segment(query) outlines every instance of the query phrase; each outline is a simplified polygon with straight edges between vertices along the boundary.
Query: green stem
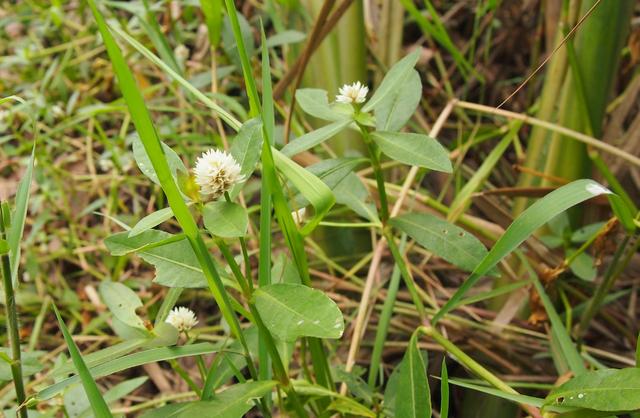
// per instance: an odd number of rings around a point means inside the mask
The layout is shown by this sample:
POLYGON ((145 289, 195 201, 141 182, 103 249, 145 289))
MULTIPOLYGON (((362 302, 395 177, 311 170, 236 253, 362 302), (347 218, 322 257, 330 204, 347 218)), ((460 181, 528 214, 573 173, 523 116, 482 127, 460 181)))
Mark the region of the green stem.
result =
MULTIPOLYGON (((22 372, 21 357, 20 338, 17 311, 11 273, 11 266, 8 252, 1 256, 1 267, 3 280, 8 333, 12 354, 12 361, 10 366, 15 389, 19 414, 21 418, 27 418, 27 410, 24 405, 26 397, 22 372)), ((8 205, 0 203, 0 239, 6 239, 6 229, 5 220, 9 218, 8 209, 8 205)))
POLYGON ((382 223, 385 225, 389 217, 388 201, 386 191, 383 173, 381 168, 378 149, 375 143, 371 139, 367 130, 364 126, 358 124, 364 141, 367 146, 369 153, 377 185, 380 202, 380 214, 382 223))

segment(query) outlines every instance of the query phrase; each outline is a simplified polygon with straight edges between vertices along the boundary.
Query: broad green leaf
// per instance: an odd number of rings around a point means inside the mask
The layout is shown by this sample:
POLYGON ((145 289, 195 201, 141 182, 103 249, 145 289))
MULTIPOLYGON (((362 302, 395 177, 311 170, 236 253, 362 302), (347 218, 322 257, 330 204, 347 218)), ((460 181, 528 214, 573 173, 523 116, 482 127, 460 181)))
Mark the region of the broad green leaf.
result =
POLYGON ((35 143, 30 158, 24 176, 20 182, 16 193, 15 202, 15 209, 11 218, 11 223, 7 231, 7 242, 9 246, 10 253, 11 275, 14 289, 17 289, 18 284, 17 277, 20 260, 21 249, 20 244, 22 240, 28 207, 35 155, 35 143))
POLYGON ((585 373, 570 380, 559 387, 551 391, 545 400, 545 405, 558 405, 585 408, 601 411, 632 411, 640 409, 640 368, 626 368, 624 369, 607 369, 589 372, 585 373))
MULTIPOLYGON (((139 168, 150 180, 159 185, 160 182, 153 166, 138 135, 135 135, 133 142, 133 156, 139 168)), ((185 173, 188 172, 178 154, 165 144, 161 142, 163 152, 173 177, 177 178, 178 171, 185 173)))
POLYGON ((129 326, 147 331, 143 321, 136 313, 137 309, 143 306, 142 302, 135 292, 125 285, 121 283, 109 281, 102 281, 99 287, 99 291, 102 298, 111 313, 122 322, 129 326))
POLYGON ((412 238, 419 244, 431 252, 463 270, 470 271, 486 256, 487 251, 483 244, 472 234, 457 226, 433 215, 425 213, 409 213, 390 219, 390 224, 412 238))
POLYGON ((328 212, 335 203, 335 197, 331 189, 315 176, 300 166, 283 154, 273 148, 273 155, 276 166, 288 180, 290 180, 314 208, 314 215, 299 232, 303 235, 307 235, 311 233, 328 212))
POLYGON ((306 89, 298 89, 295 94, 296 101, 303 111, 316 118, 328 121, 335 121, 347 118, 344 114, 335 111, 329 104, 327 91, 320 89, 304 88, 306 89))
POLYGON ((576 256, 576 257, 569 266, 572 272, 579 278, 586 281, 593 281, 597 275, 597 271, 594 264, 594 260, 588 253, 582 252, 576 256))
MULTIPOLYGON (((336 187, 348 176, 352 174, 352 170, 359 165, 369 162, 367 158, 336 158, 323 160, 305 168, 311 173, 324 182, 330 189, 335 191, 336 187)), ((296 207, 306 207, 309 203, 307 199, 300 193, 295 197, 296 207)), ((336 196, 336 202, 340 197, 336 196)), ((366 188, 365 193, 366 196, 366 188)))
POLYGON ((422 96, 422 83, 419 75, 416 70, 411 70, 400 87, 385 98, 379 104, 375 109, 376 129, 379 131, 388 131, 395 132, 400 130, 410 119, 413 115, 419 103, 422 96))
POLYGON ((344 319, 337 305, 322 292, 304 285, 288 284, 274 284, 258 288, 254 294, 256 307, 269 331, 278 338, 284 341, 292 341, 301 336, 336 339, 341 337, 344 330, 344 319))
POLYGON ((382 152, 393 159, 408 165, 417 166, 448 173, 452 173, 452 167, 447 150, 435 139, 426 135, 411 133, 385 132, 372 132, 371 137, 376 143, 382 152))
POLYGON ((574 231, 571 237, 571 242, 574 243, 580 244, 585 242, 597 233, 605 224, 605 222, 596 222, 582 227, 574 231))
POLYGON ((404 357, 402 361, 398 386, 395 402, 395 416, 405 418, 416 417, 431 418, 431 406, 430 393, 426 371, 426 366, 417 344, 417 341, 419 333, 414 333, 411 338, 404 357))
POLYGON ((129 232, 129 237, 133 237, 141 233, 153 228, 158 225, 172 218, 174 213, 170 207, 166 207, 150 214, 146 216, 136 223, 133 228, 129 232))
POLYGON ((212 202, 204 206, 203 213, 203 218, 205 227, 212 235, 227 238, 242 237, 246 234, 248 226, 248 215, 246 209, 235 203, 221 200, 212 202))
MULTIPOLYGON (((156 274, 154 282, 167 287, 199 288, 206 287, 206 281, 197 258, 192 248, 186 238, 171 242, 172 235, 162 231, 150 230, 133 237, 128 237, 128 232, 117 233, 105 239, 105 244, 112 254, 119 255, 136 251, 142 259, 156 267, 156 274), (158 243, 164 241, 169 243, 159 246, 153 246, 154 243, 158 243)), ((229 281, 225 280, 225 284, 230 285, 229 281)), ((223 271, 218 268, 219 273, 223 271)))
POLYGON ((432 322, 436 323, 444 315, 454 309, 470 288, 474 286, 481 278, 501 260, 513 251, 539 228, 548 222, 555 216, 584 201, 599 195, 612 193, 595 181, 583 179, 572 182, 555 190, 534 203, 522 213, 509 227, 485 257, 475 268, 470 276, 434 317, 432 322))
POLYGON ((199 416, 204 417, 229 418, 240 418, 251 409, 254 407, 252 400, 262 397, 273 389, 278 382, 268 380, 264 381, 251 382, 234 385, 215 395, 213 400, 187 402, 168 405, 164 407, 158 408, 142 415, 141 418, 191 418, 199 416))
POLYGON ((112 417, 111 413, 94 380, 88 368, 84 362, 81 354, 66 326, 56 306, 53 306, 56 316, 71 358, 80 378, 82 385, 89 400, 94 414, 96 418, 108 418, 112 417))
POLYGON ((331 138, 336 135, 353 122, 349 120, 340 120, 313 131, 294 139, 282 148, 281 152, 288 157, 291 157, 299 153, 314 147, 331 138))
POLYGON ((335 186, 334 190, 336 198, 336 203, 344 205, 348 207, 360 216, 373 222, 380 223, 376 207, 370 200, 370 196, 368 190, 356 174, 351 172, 341 181, 335 186))
MULTIPOLYGON (((257 163, 260 159, 263 139, 262 132, 262 125, 260 119, 252 119, 242 125, 238 134, 233 140, 230 149, 230 153, 236 161, 241 167, 240 173, 246 180, 250 177, 254 171, 257 163)), ((234 186, 229 193, 232 199, 236 197, 245 183, 241 183, 234 186)))
MULTIPOLYGON (((189 345, 177 347, 167 347, 155 348, 127 355, 104 363, 91 368, 90 371, 93 379, 117 373, 121 371, 146 364, 151 363, 184 357, 215 353, 218 349, 218 345, 207 343, 197 343, 189 345)), ((77 375, 65 379, 41 390, 36 396, 36 400, 40 401, 49 399, 56 395, 70 385, 78 382, 79 378, 77 375)))
POLYGON ((306 34, 302 32, 294 30, 285 30, 269 37, 267 40, 266 45, 269 49, 277 46, 285 45, 302 42, 306 38, 306 34))
POLYGON ((412 70, 418 60, 420 53, 420 49, 419 48, 414 51, 403 58, 393 65, 380 84, 373 95, 365 104, 362 109, 363 112, 367 112, 376 108, 377 105, 387 96, 398 90, 407 76, 412 70))

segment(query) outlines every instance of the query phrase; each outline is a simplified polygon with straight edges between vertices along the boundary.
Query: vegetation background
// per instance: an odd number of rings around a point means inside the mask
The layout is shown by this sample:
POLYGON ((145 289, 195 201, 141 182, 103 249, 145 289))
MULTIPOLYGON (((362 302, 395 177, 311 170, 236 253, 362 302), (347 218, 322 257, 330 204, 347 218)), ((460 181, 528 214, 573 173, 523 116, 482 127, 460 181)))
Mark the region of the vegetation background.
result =
MULTIPOLYGON (((171 403, 196 399, 221 359, 199 343, 228 344, 233 329, 206 287, 176 291, 151 281, 166 270, 128 252, 114 253, 104 240, 169 206, 165 186, 149 180, 136 154, 138 110, 122 93, 131 88, 141 93, 159 136, 190 171, 201 153, 212 147, 230 149, 238 137, 216 105, 241 122, 269 113, 272 96, 275 124, 271 136, 276 148, 327 125, 293 93, 299 88, 325 89, 331 103, 341 86, 358 80, 369 86, 369 99, 396 62, 415 51, 420 87, 398 88, 401 96, 416 96, 416 105, 394 110, 407 121, 404 131, 434 136, 448 151, 452 173, 424 170, 398 157, 381 159, 387 199, 401 211, 431 214, 447 223, 444 232, 471 233, 490 249, 529 205, 574 180, 591 178, 611 189, 629 214, 626 218, 601 195, 564 213, 557 202, 546 207, 555 216, 499 264, 499 276, 482 279, 436 327, 427 324, 474 270, 453 261, 457 248, 429 244, 409 227, 390 233, 365 215, 368 205, 382 206, 376 167, 352 163, 357 185, 332 186, 337 202, 303 243, 312 284, 335 302, 345 319, 344 334, 315 346, 307 338, 278 349, 291 355, 286 372, 295 383, 229 395, 254 409, 204 416, 302 415, 296 405, 279 403, 295 387, 311 416, 406 416, 389 377, 399 364, 412 364, 425 378, 400 387, 423 395, 412 413, 440 417, 554 416, 523 395, 543 398, 583 370, 630 369, 638 366, 640 260, 638 256, 637 207, 640 196, 640 4, 631 0, 421 1, 398 0, 98 1, 98 5, 136 83, 124 83, 88 3, 74 0, 1 2, 0 6, 0 97, 0 139, 0 193, 2 225, 3 291, 14 276, 16 309, 4 298, 0 407, 8 417, 16 413, 15 341, 22 343, 22 370, 31 416, 107 416, 88 403, 101 393, 113 414, 139 416, 171 403), (46 397, 42 394, 75 370, 66 364, 72 338, 89 367, 130 353, 121 345, 136 338, 114 323, 123 319, 113 304, 118 297, 132 308, 126 315, 150 329, 159 326, 174 303, 194 310, 200 324, 178 340, 179 347, 196 347, 174 359, 164 353, 97 380, 96 393, 77 383, 46 397), (320 364, 310 361, 314 347, 324 350, 331 387, 326 393, 297 382, 306 378, 322 387, 320 364), (123 283, 133 294, 118 290, 110 301, 100 283, 123 283), (429 355, 426 364, 406 360, 421 350, 429 355), (239 27, 234 27, 230 5, 235 5, 239 27), (418 288, 407 287, 405 271, 418 288), (145 51, 154 53, 164 65, 154 62, 145 51)), ((271 231, 272 277, 297 276, 292 243, 261 200, 265 176, 260 169, 246 183, 237 201, 248 210, 249 228, 244 240, 230 240, 227 249, 237 256, 245 274, 257 284, 262 271, 263 211, 271 231)), ((326 141, 291 158, 303 168, 334 158, 368 156, 359 130, 342 129, 326 141)), ((629 410, 640 408, 640 374, 626 377, 627 387, 605 385, 607 408, 565 412, 562 416, 638 416, 629 410), (631 399, 630 407, 621 407, 618 398, 631 399)), ((279 177, 290 211, 305 205, 296 187, 279 177)), ((206 239, 214 259, 224 267, 230 264, 220 240, 206 239)), ((159 230, 189 235, 183 224, 169 216, 159 230)), ((177 178, 185 195, 198 196, 193 179, 183 174, 177 178)), ((251 375, 238 369, 215 387, 224 388, 251 375)), ((260 381, 269 382, 271 367, 260 367, 260 381)), ((238 297, 239 311, 249 312, 249 300, 238 297)))

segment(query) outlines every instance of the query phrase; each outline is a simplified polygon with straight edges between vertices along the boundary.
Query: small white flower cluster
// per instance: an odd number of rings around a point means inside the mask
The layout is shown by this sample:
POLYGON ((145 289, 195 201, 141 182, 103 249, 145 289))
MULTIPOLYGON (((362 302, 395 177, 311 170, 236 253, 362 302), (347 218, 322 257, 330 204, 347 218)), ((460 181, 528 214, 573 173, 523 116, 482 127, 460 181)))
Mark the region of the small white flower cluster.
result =
POLYGON ((234 185, 244 181, 240 166, 231 155, 224 151, 215 149, 210 149, 202 154, 198 159, 194 171, 196 184, 200 187, 200 191, 203 196, 209 196, 213 199, 218 198, 231 189, 234 185))
POLYGON ((185 332, 191 330, 198 322, 195 315, 193 311, 185 307, 176 307, 171 310, 165 322, 169 323, 173 326, 180 332, 185 332))
POLYGON ((336 102, 340 103, 349 104, 355 103, 360 104, 366 100, 366 96, 369 90, 367 86, 358 81, 350 85, 348 84, 343 85, 339 90, 339 93, 336 97, 336 102))

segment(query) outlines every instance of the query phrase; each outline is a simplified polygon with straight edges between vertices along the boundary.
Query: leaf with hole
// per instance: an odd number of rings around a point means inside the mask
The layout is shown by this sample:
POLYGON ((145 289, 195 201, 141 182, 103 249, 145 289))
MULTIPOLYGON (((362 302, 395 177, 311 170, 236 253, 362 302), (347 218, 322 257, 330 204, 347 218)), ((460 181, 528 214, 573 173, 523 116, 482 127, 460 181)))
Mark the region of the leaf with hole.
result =
POLYGON ((344 321, 341 311, 335 303, 321 291, 303 285, 282 283, 263 286, 256 290, 254 294, 256 307, 266 326, 276 337, 284 341, 292 341, 299 337, 312 337, 333 339, 340 338, 344 330, 344 321))
POLYGON ((601 411, 633 411, 640 410, 640 368, 627 368, 623 369, 605 369, 585 373, 570 380, 559 387, 551 391, 545 400, 545 405, 558 405, 585 408, 601 411))
POLYGON ((447 150, 435 139, 423 134, 391 132, 374 132, 370 135, 382 152, 389 157, 402 163, 448 173, 452 173, 452 167, 447 150))

